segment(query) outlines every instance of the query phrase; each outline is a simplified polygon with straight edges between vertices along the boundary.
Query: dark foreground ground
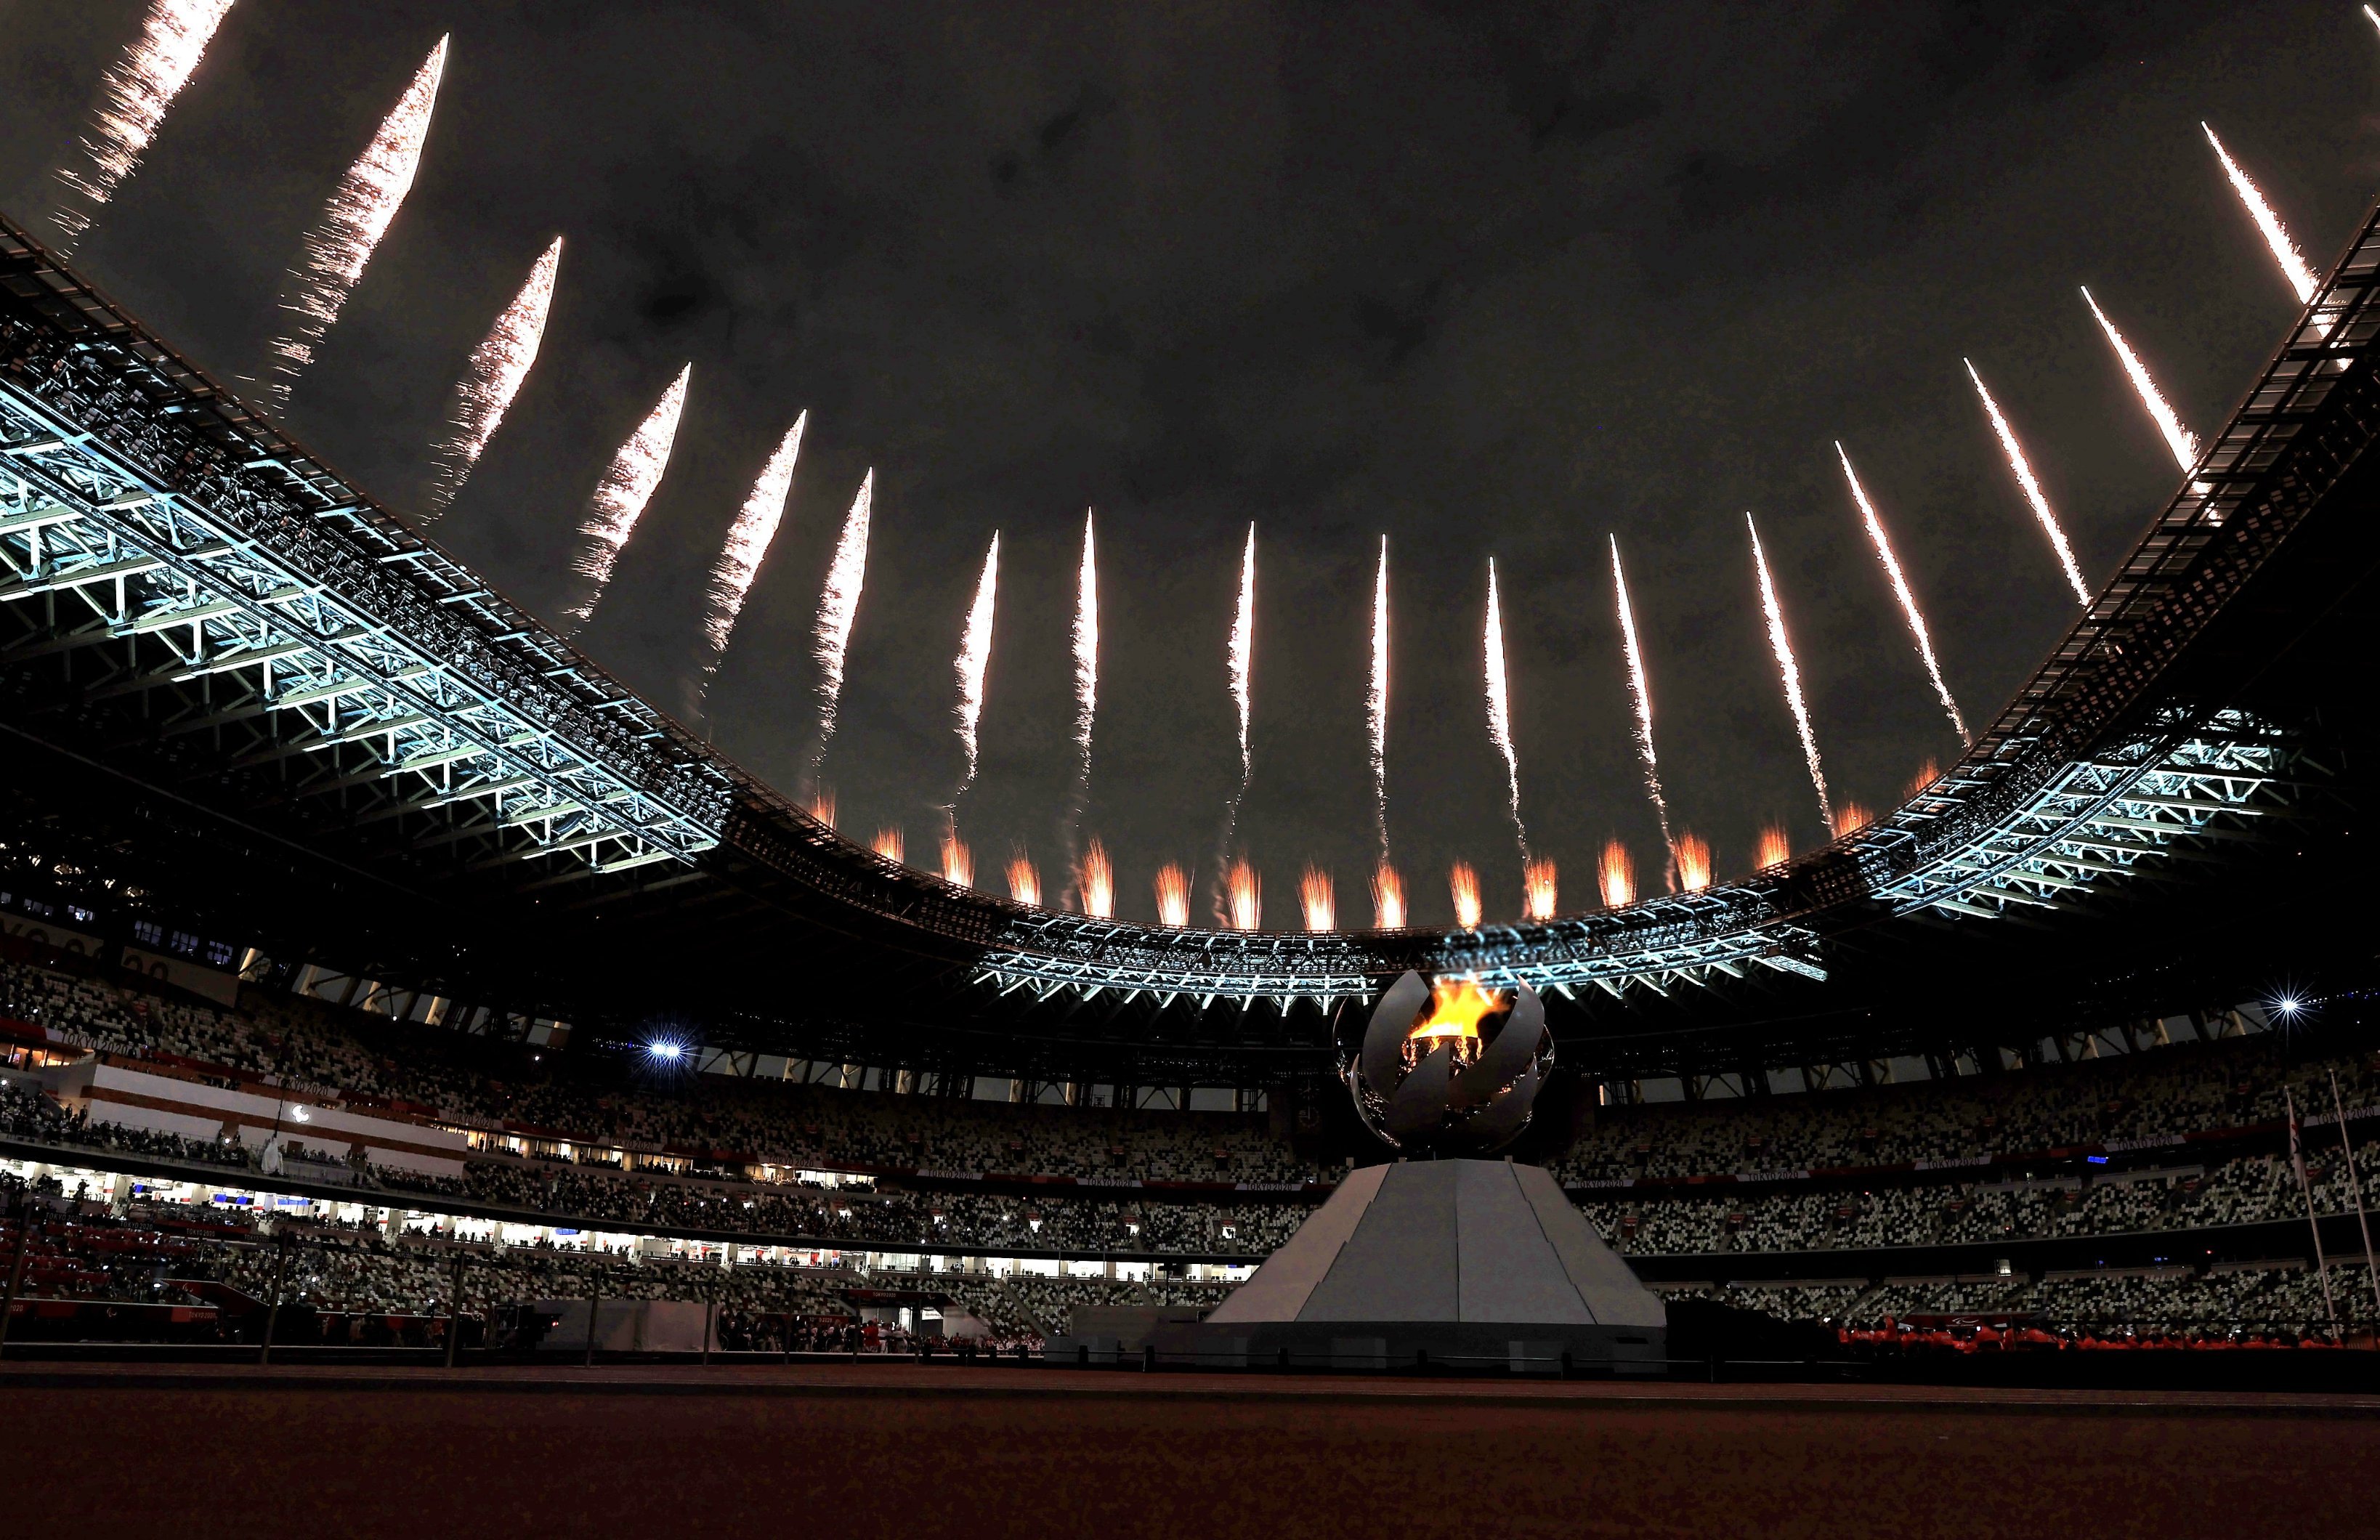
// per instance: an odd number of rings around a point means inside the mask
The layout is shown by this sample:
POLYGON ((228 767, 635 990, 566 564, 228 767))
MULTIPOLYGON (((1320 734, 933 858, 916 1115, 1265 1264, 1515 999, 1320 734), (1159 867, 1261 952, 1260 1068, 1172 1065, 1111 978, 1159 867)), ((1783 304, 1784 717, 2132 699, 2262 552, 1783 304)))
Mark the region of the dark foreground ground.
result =
POLYGON ((948 1536, 1524 1535, 2231 1536, 2253 1534, 2380 1535, 2380 1398, 1779 1386, 1649 1386, 1153 1376, 904 1365, 404 1370, 24 1364, 0 1368, 0 1425, 6 1433, 0 1531, 19 1535, 400 1535, 407 1540, 655 1533, 948 1536))

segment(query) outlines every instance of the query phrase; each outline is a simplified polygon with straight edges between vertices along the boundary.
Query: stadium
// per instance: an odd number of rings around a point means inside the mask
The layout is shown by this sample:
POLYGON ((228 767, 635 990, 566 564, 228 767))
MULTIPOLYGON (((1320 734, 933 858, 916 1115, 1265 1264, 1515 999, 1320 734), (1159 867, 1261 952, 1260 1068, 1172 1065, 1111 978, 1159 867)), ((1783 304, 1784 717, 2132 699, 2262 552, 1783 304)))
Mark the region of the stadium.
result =
MULTIPOLYGON (((540 347, 561 240, 472 357, 434 498, 383 503, 288 425, 294 382, 399 219, 452 49, 441 40, 310 236, 271 380, 212 372, 75 256, 203 63, 228 3, 152 6, 47 227, 0 215, 0 1385, 88 1443, 122 1415, 145 1441, 197 1409, 217 1425, 203 1456, 246 1482, 321 1436, 399 1490, 517 1417, 519 1455, 597 1511, 759 1517, 837 1493, 872 1528, 1400 1522, 1394 1502, 1340 1487, 1389 1477, 1415 1439, 1505 1439, 1553 1503, 1585 1415, 1601 1459, 1645 1476, 1612 1522, 1687 1530, 1757 1511, 1761 1477, 1686 1498, 1692 1471, 1731 1446, 1851 1473, 1802 1491, 1769 1527, 1840 1522, 1889 1465, 1905 1532, 2155 1513, 2168 1534, 2207 1523, 2203 1496, 2286 1482, 2302 1522, 2369 1522, 2321 1473, 2367 1452, 2380 1388, 2380 976, 2362 856, 2375 804, 2369 642, 2380 556, 2380 210, 2307 261, 2212 129, 2226 217, 2298 262, 2295 315, 2265 338, 2218 430, 2191 436, 2095 297, 2090 311, 2171 443, 2160 502, 2082 573, 1999 403, 1967 366, 2081 602, 1970 724, 1860 474, 1834 447, 1960 745, 1871 815, 1829 790, 1772 567, 1785 537, 1751 521, 1774 668, 1746 669, 1804 756, 1823 835, 1716 873, 1668 792, 1616 534, 1609 576, 1658 855, 1639 872, 1616 835, 1596 863, 1597 903, 1558 899, 1543 789, 1524 817, 1498 582, 1487 567, 1486 752, 1496 819, 1508 791, 1520 911, 1483 914, 1477 873, 1455 862, 1451 924, 1413 900, 1389 854, 1389 540, 1380 536, 1370 694, 1375 924, 1362 928, 1309 861, 1301 927, 1261 899, 1248 697, 1257 527, 1250 524, 1227 649, 1238 713, 1225 833, 1211 861, 1167 861, 1152 920, 1118 903, 1110 854, 1087 834, 1101 637, 1087 523, 1052 756, 1074 776, 1063 873, 1046 882, 1017 842, 1005 897, 962 827, 1001 764, 995 532, 956 664, 965 775, 936 805, 935 856, 914 862, 897 825, 871 842, 820 775, 862 731, 857 624, 924 625, 861 581, 874 496, 880 561, 892 513, 871 467, 831 563, 817 624, 823 715, 764 776, 727 748, 731 640, 802 453, 808 407, 783 437, 704 588, 705 660, 686 691, 616 655, 596 616, 671 461, 682 371, 597 486, 559 600, 514 601, 500 548, 440 523, 516 395, 572 362, 540 347), (2150 1421, 2230 1449, 2155 1504, 2101 1485, 2087 1460, 2026 1506, 1994 1508, 1907 1439, 1978 1439, 1979 1464, 2060 1447, 2047 1415, 2088 1408, 2134 1468, 2150 1421), (1477 1257, 1520 1258, 1452 1172, 1508 1166, 1599 1337, 1471 1304, 1477 1257), (650 1479, 648 1443, 699 1463, 803 1445, 672 1509, 609 1484, 650 1479), (1312 1306, 1441 1265, 1464 1304, 1312 1306), (1392 1231, 1391 1197, 1439 1181, 1446 1240, 1392 1231), (1293 1521, 1261 1484, 1318 1483, 1353 1506, 1293 1521), (929 1506, 904 1509, 918 1448, 957 1450, 929 1506)), ((112 1515, 127 1534, 162 1526, 178 1500, 160 1487, 112 1515)), ((145 312, 188 313, 140 268, 145 312)))

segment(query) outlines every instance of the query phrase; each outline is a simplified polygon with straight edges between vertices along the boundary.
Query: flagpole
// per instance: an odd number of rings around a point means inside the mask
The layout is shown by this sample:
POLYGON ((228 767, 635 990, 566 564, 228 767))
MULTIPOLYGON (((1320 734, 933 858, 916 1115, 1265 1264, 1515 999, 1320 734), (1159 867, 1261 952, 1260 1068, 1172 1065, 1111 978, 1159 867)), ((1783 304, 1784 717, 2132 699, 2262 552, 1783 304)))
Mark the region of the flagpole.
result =
POLYGON ((2367 1267, 2367 1276, 2373 1290, 2376 1306, 2380 1306, 2380 1267, 2375 1267, 2371 1230, 2348 1132, 2347 1122, 2335 1067, 2328 1071, 2342 1151, 2361 1230, 2367 1267))
POLYGON ((2335 1328, 2338 1322, 2338 1314, 2327 1272, 2327 1267, 2307 1169, 2301 1150, 2300 1123, 2290 1089, 2285 1084, 2284 1090, 2292 1164, 2305 1198, 2310 1229, 2328 1318, 2335 1328))

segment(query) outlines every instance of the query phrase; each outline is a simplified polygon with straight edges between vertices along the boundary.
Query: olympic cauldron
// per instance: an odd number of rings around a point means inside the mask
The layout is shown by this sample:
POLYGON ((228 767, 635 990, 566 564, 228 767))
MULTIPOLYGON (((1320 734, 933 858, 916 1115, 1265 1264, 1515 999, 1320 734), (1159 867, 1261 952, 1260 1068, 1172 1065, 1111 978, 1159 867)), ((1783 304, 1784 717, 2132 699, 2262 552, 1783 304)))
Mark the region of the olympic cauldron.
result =
POLYGON ((1488 1154, 1511 1143, 1526 1128, 1538 1090, 1550 1070, 1554 1052, 1542 1001, 1526 983, 1507 991, 1487 988, 1473 977, 1440 978, 1434 985, 1410 970, 1385 990, 1358 1034, 1353 1018, 1340 1030, 1340 1067, 1361 1119, 1378 1138, 1401 1151, 1454 1156, 1488 1154))

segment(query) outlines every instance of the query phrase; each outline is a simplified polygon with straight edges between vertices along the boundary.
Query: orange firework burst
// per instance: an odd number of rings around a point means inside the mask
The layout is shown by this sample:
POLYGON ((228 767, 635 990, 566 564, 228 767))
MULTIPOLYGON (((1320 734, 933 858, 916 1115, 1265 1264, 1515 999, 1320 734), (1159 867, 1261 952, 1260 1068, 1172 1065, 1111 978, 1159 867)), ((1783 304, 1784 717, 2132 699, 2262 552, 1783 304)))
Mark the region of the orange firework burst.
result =
POLYGON ((1304 868, 1300 883, 1300 894, 1305 927, 1309 932, 1327 932, 1335 928, 1335 893, 1332 879, 1328 872, 1309 864, 1304 868))
POLYGON ((1855 802, 1846 801, 1838 807, 1835 833, 1838 838, 1852 833, 1874 821, 1874 815, 1863 806, 1855 802))
POLYGON ((1474 868, 1466 862, 1457 861, 1450 869, 1450 890, 1458 923, 1464 929, 1475 928, 1480 923, 1482 913, 1480 892, 1477 876, 1474 868))
POLYGON ((1259 876, 1245 857, 1232 861, 1228 876, 1230 924, 1235 930, 1253 931, 1261 926, 1261 887, 1259 876))
POLYGON ((1524 871, 1525 914, 1530 920, 1542 922, 1552 918, 1558 907, 1558 877, 1556 865, 1551 859, 1540 858, 1525 862, 1524 871))
POLYGON ((834 790, 831 786, 820 785, 813 792, 808 801, 808 810, 812 818, 830 828, 836 826, 836 799, 834 790))
POLYGON ((1008 864, 1006 874, 1011 897, 1017 903, 1029 905, 1038 905, 1041 900, 1038 871, 1031 860, 1020 850, 1008 864))
POLYGON ((1939 778, 1941 773, 1936 761, 1929 758, 1922 761, 1915 774, 1905 791, 1904 799, 1912 799, 1924 793, 1939 778))
POLYGON ((1401 876, 1391 865, 1384 860, 1379 864, 1372 879, 1371 888, 1377 928, 1384 929, 1402 928, 1406 923, 1405 896, 1401 876))
POLYGON ((1632 903, 1635 895, 1635 874, 1632 856, 1625 846, 1616 839, 1608 842, 1602 852, 1598 871, 1600 893, 1607 907, 1619 908, 1632 903))
POLYGON ((1705 841, 1690 832, 1682 832, 1673 850, 1681 889, 1690 893, 1708 889, 1712 879, 1711 849, 1705 841))
POLYGON ((1763 829, 1759 840, 1756 867, 1765 868, 1779 866, 1791 859, 1791 852, 1788 836, 1782 826, 1771 825, 1763 829))
POLYGON ((1089 839, 1077 873, 1084 914, 1104 919, 1112 918, 1114 911, 1112 866, 1101 842, 1095 836, 1089 839))
POLYGON ((905 857, 905 843, 904 830, 899 826, 880 827, 875 836, 872 847, 876 854, 896 863, 903 862, 905 857))
POLYGON ((942 874, 945 880, 959 887, 973 887, 974 870, 971 851, 953 832, 945 836, 941 843, 942 874))
POLYGON ((1181 928, 1188 924, 1188 889, 1186 874, 1182 867, 1174 863, 1167 863, 1159 870, 1154 880, 1155 896, 1160 923, 1169 927, 1181 928))

